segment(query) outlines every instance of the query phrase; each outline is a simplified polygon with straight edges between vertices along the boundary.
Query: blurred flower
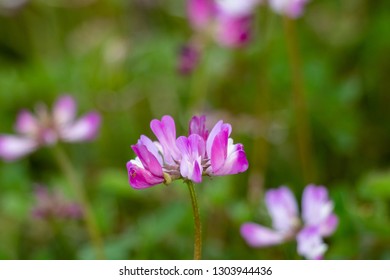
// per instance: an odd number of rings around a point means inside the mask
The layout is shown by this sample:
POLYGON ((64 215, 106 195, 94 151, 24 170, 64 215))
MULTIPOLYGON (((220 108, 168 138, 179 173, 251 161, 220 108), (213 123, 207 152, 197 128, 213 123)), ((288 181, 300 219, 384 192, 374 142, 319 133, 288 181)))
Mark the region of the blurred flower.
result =
POLYGON ((286 187, 282 187, 267 191, 265 198, 266 205, 272 219, 272 229, 253 223, 246 223, 241 226, 241 234, 248 244, 253 247, 261 247, 279 244, 286 241, 296 238, 298 245, 298 253, 308 259, 321 259, 327 249, 327 245, 323 243, 323 238, 332 234, 336 229, 338 222, 338 218, 333 212, 333 202, 329 200, 327 191, 325 187, 321 186, 308 185, 305 189, 302 196, 302 223, 299 216, 297 203, 291 191, 286 187))
POLYGON ((220 45, 224 47, 233 48, 241 47, 249 41, 252 26, 252 19, 254 10, 261 0, 187 0, 187 8, 188 20, 195 32, 192 42, 183 47, 180 54, 179 71, 184 74, 188 74, 197 65, 202 48, 206 41, 210 38, 215 41, 220 45))
POLYGON ((271 7, 276 13, 283 14, 291 18, 297 18, 301 16, 303 12, 304 8, 306 4, 309 0, 269 0, 269 3, 271 7))
POLYGON ((36 200, 36 203, 33 208, 32 211, 33 216, 38 218, 45 219, 59 218, 66 219, 80 219, 82 216, 82 211, 81 207, 77 203, 68 201, 65 198, 63 194, 58 191, 49 191, 47 187, 37 186, 34 191, 36 200))
POLYGON ((86 141, 94 139, 97 135, 100 124, 100 115, 95 112, 91 112, 78 119, 75 119, 76 108, 76 104, 74 100, 71 96, 66 95, 60 97, 54 105, 52 112, 49 112, 47 108, 44 104, 39 104, 36 109, 36 114, 34 115, 28 111, 22 109, 17 118, 15 129, 20 135, 0 135, 0 157, 7 161, 15 160, 36 150, 41 146, 52 145, 58 141, 73 142, 86 141))
POLYGON ((189 127, 189 137, 181 136, 176 139, 176 130, 173 118, 169 116, 165 116, 160 120, 152 120, 151 124, 151 128, 158 140, 154 142, 142 134, 136 145, 131 146, 137 156, 135 160, 130 160, 127 164, 130 185, 134 188, 141 189, 153 186, 157 184, 164 183, 168 184, 173 180, 181 178, 195 182, 200 184, 203 175, 214 176, 242 173, 248 168, 248 162, 242 144, 233 144, 233 140, 229 138, 231 131, 231 126, 220 121, 216 124, 209 134, 206 128, 206 120, 205 116, 198 117, 196 116, 191 119, 189 127))

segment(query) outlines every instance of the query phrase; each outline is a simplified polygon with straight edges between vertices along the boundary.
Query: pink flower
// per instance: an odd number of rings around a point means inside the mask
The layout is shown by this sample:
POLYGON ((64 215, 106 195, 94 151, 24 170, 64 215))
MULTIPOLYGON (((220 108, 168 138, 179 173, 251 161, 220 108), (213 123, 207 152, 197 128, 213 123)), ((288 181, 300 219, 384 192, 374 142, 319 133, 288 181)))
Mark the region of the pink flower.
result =
POLYGON ((266 205, 272 219, 272 229, 253 223, 246 223, 241 226, 241 234, 249 245, 255 247, 261 247, 279 244, 291 239, 295 237, 298 244, 298 253, 308 259, 321 259, 327 248, 326 244, 323 242, 323 238, 332 234, 336 229, 338 222, 338 218, 333 212, 333 202, 329 200, 326 188, 321 186, 308 185, 305 189, 302 198, 302 223, 299 217, 298 208, 296 201, 291 191, 286 187, 281 187, 277 189, 267 191, 265 198, 266 205))
POLYGON ((307 3, 310 0, 269 0, 269 3, 271 7, 275 12, 279 14, 283 14, 291 18, 296 18, 300 17, 303 13, 304 8, 307 3))
POLYGON ((91 112, 78 119, 75 119, 76 108, 76 104, 74 100, 71 96, 66 95, 60 97, 54 105, 52 112, 49 112, 47 108, 42 104, 37 105, 36 116, 28 111, 22 109, 17 118, 15 129, 20 135, 0 135, 0 157, 7 161, 15 160, 32 152, 42 146, 55 144, 59 141, 70 142, 88 141, 94 139, 97 135, 100 124, 100 115, 95 112, 91 112))
POLYGON ((214 176, 242 173, 248 168, 248 162, 242 144, 233 144, 233 140, 229 136, 231 132, 231 126, 220 121, 216 124, 209 134, 205 124, 206 119, 204 116, 200 117, 193 117, 190 122, 189 129, 190 135, 176 138, 176 130, 173 118, 169 116, 164 116, 161 121, 152 119, 151 128, 159 141, 152 142, 147 136, 142 136, 138 143, 132 147, 137 156, 136 160, 130 160, 127 164, 129 179, 129 183, 133 188, 140 189, 150 187, 162 183, 169 184, 171 180, 179 179, 190 180, 197 183, 201 183, 203 175, 214 176))

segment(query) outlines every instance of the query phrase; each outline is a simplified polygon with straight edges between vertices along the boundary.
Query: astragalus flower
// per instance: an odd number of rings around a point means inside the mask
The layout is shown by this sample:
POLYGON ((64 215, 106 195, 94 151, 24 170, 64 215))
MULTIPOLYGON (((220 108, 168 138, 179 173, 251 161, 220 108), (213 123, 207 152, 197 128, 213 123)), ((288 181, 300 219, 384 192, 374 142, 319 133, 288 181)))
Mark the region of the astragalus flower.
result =
POLYGON ((209 134, 206 128, 206 118, 194 116, 191 120, 189 126, 189 135, 176 138, 176 128, 173 118, 169 116, 163 116, 161 120, 152 120, 151 124, 151 128, 159 141, 153 141, 146 136, 142 135, 137 144, 131 146, 137 156, 135 160, 130 160, 127 164, 130 185, 134 188, 141 189, 153 186, 162 183, 169 183, 173 180, 180 178, 198 183, 202 182, 202 176, 219 176, 244 172, 248 167, 248 163, 244 149, 242 144, 233 144, 233 140, 229 137, 231 133, 231 125, 219 121, 213 128, 209 134))
POLYGON ((308 0, 269 0, 269 4, 272 9, 277 13, 280 14, 285 15, 291 18, 296 18, 300 17, 303 13, 305 5, 310 1, 308 0))
POLYGON ((328 197, 328 193, 326 188, 322 186, 308 185, 305 189, 302 196, 302 220, 299 216, 297 203, 291 191, 286 187, 282 187, 267 191, 265 198, 266 205, 272 220, 272 228, 268 228, 255 223, 246 223, 241 226, 241 234, 247 243, 253 247, 262 247, 274 245, 296 238, 298 246, 297 250, 299 254, 308 259, 321 259, 327 249, 327 245, 323 242, 323 238, 332 234, 336 229, 338 222, 338 218, 333 212, 333 203, 328 197))
POLYGON ((100 115, 95 112, 91 112, 78 119, 75 118, 76 110, 76 103, 72 96, 65 95, 58 98, 53 107, 51 113, 44 104, 37 104, 35 115, 26 110, 22 110, 19 114, 16 122, 15 129, 18 135, 8 135, 4 134, 0 135, 0 157, 8 161, 15 160, 28 154, 43 146, 48 146, 53 145, 59 141, 70 142, 76 142, 92 140, 96 137, 100 126, 100 115))

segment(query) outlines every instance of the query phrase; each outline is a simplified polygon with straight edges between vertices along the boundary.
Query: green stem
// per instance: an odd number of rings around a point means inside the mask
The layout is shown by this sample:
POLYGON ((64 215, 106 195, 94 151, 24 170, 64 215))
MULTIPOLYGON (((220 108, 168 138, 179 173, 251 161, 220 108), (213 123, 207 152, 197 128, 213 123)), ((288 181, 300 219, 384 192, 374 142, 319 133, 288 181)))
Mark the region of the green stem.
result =
POLYGON ((292 75, 293 98, 293 102, 296 118, 296 133, 298 145, 298 151, 304 180, 307 182, 314 180, 314 166, 312 160, 310 129, 309 125, 306 101, 304 91, 304 81, 302 72, 302 68, 298 44, 296 37, 295 22, 287 17, 284 17, 284 27, 287 44, 288 57, 291 69, 292 75))
POLYGON ((201 232, 201 224, 198 205, 197 200, 197 198, 193 183, 189 180, 187 180, 186 183, 190 192, 191 199, 193 211, 194 221, 195 230, 194 245, 194 260, 200 260, 201 258, 202 241, 201 232))
POLYGON ((77 173, 68 157, 63 149, 57 144, 53 149, 54 156, 56 159, 62 171, 68 179, 73 191, 77 198, 83 209, 83 215, 86 227, 91 240, 92 244, 95 249, 97 258, 100 259, 105 259, 105 257, 102 238, 88 200, 86 196, 82 185, 77 173))

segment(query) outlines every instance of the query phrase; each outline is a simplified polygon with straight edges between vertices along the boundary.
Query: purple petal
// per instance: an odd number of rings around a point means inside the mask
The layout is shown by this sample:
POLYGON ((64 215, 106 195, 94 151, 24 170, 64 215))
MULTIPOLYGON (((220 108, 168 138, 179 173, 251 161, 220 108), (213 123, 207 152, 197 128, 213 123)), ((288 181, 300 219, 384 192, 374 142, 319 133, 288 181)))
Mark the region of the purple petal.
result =
POLYGON ((244 45, 249 41, 250 37, 252 20, 252 16, 238 17, 234 17, 223 15, 221 15, 218 19, 216 39, 220 44, 226 47, 230 47, 234 48, 236 47, 240 47, 244 45))
POLYGON ((328 195, 327 189, 322 186, 308 185, 305 189, 302 196, 302 217, 306 225, 318 225, 325 221, 332 212, 333 210, 333 202, 329 200, 328 195))
POLYGON ((205 152, 205 146, 203 138, 196 134, 191 134, 188 138, 184 136, 179 137, 176 142, 178 147, 182 154, 182 159, 180 165, 180 172, 183 177, 191 180, 199 184, 202 180, 202 175, 203 169, 201 165, 201 159, 205 152))
POLYGON ((318 259, 322 259, 323 255, 327 249, 327 245, 323 241, 318 228, 316 227, 306 227, 300 231, 297 236, 297 240, 298 246, 297 250, 300 255, 308 259, 312 259, 314 260, 318 259))
POLYGON ((274 245, 279 244, 283 242, 284 238, 283 234, 278 232, 262 226, 255 223, 245 223, 241 226, 240 231, 241 235, 248 244, 249 246, 256 247, 262 247, 274 245))
POLYGON ((34 135, 38 132, 39 126, 38 128, 39 125, 36 119, 29 111, 23 110, 18 114, 15 130, 22 134, 30 135, 34 135))
POLYGON ((181 156, 180 152, 176 146, 176 133, 175 122, 171 116, 166 115, 162 117, 161 121, 156 119, 152 120, 150 125, 151 129, 161 144, 163 148, 165 161, 170 164, 174 164, 175 161, 179 161, 181 156))
POLYGON ((228 142, 228 154, 226 159, 223 165, 216 171, 213 170, 213 175, 222 176, 220 175, 236 174, 244 172, 248 169, 249 166, 244 149, 242 144, 239 144, 233 145, 231 137, 228 142))
POLYGON ((227 149, 229 133, 227 129, 225 128, 216 135, 214 139, 211 151, 210 162, 211 160, 211 167, 214 174, 218 172, 218 171, 224 164, 227 157, 227 149))
POLYGON ((86 141, 95 139, 99 130, 100 125, 101 121, 101 118, 99 114, 95 112, 92 112, 87 114, 72 124, 62 127, 60 131, 61 138, 66 141, 71 142, 86 141))
POLYGON ((212 156, 211 155, 211 152, 215 137, 216 137, 216 135, 222 131, 222 129, 227 128, 228 130, 228 135, 230 135, 232 129, 230 124, 224 124, 222 120, 221 120, 217 122, 211 131, 207 139, 206 146, 206 152, 208 157, 212 156))
POLYGON ((265 197, 265 201, 269 212, 273 222, 273 227, 278 230, 285 232, 289 232, 293 231, 298 224, 299 220, 298 215, 298 208, 297 203, 293 194, 287 187, 282 186, 276 189, 272 189, 266 192, 265 197))
POLYGON ((59 97, 55 104, 53 108, 53 116, 55 121, 58 125, 67 124, 73 121, 75 117, 76 109, 76 103, 72 96, 66 95, 59 97))
POLYGON ((142 167, 142 165, 140 162, 138 163, 134 160, 130 160, 127 164, 129 183, 134 189, 142 189, 150 187, 164 182, 164 178, 159 177, 154 175, 150 172, 142 167))
POLYGON ((321 235, 325 237, 330 236, 336 229, 338 225, 338 218, 336 215, 332 214, 330 215, 329 215, 327 219, 322 222, 319 226, 321 235))
POLYGON ((28 138, 19 137, 10 135, 0 135, 0 157, 5 160, 10 161, 15 160, 28 154, 37 149, 38 145, 37 142, 32 139, 28 138))
POLYGON ((213 18, 215 14, 215 7, 214 0, 188 0, 187 9, 188 17, 191 24, 195 29, 202 29, 206 27, 210 22, 213 18))
POLYGON ((199 117, 198 116, 194 116, 191 120, 189 124, 189 135, 193 134, 197 134, 200 135, 206 142, 209 132, 208 134, 208 130, 206 128, 206 116, 203 115, 199 117))
POLYGON ((149 151, 145 145, 139 144, 137 144, 132 146, 132 148, 136 154, 139 158, 144 168, 149 171, 152 175, 159 177, 163 177, 163 172, 162 167, 160 163, 153 154, 149 151))
POLYGON ((216 0, 217 7, 219 12, 232 16, 238 17, 241 16, 246 16, 254 13, 255 11, 256 6, 262 2, 262 0, 246 0, 242 1, 232 0, 216 0))
POLYGON ((155 142, 154 142, 146 136, 142 135, 141 136, 138 142, 138 143, 142 145, 145 145, 148 151, 152 153, 159 162, 162 167, 163 164, 162 151, 160 151, 158 146, 157 146, 155 142))

